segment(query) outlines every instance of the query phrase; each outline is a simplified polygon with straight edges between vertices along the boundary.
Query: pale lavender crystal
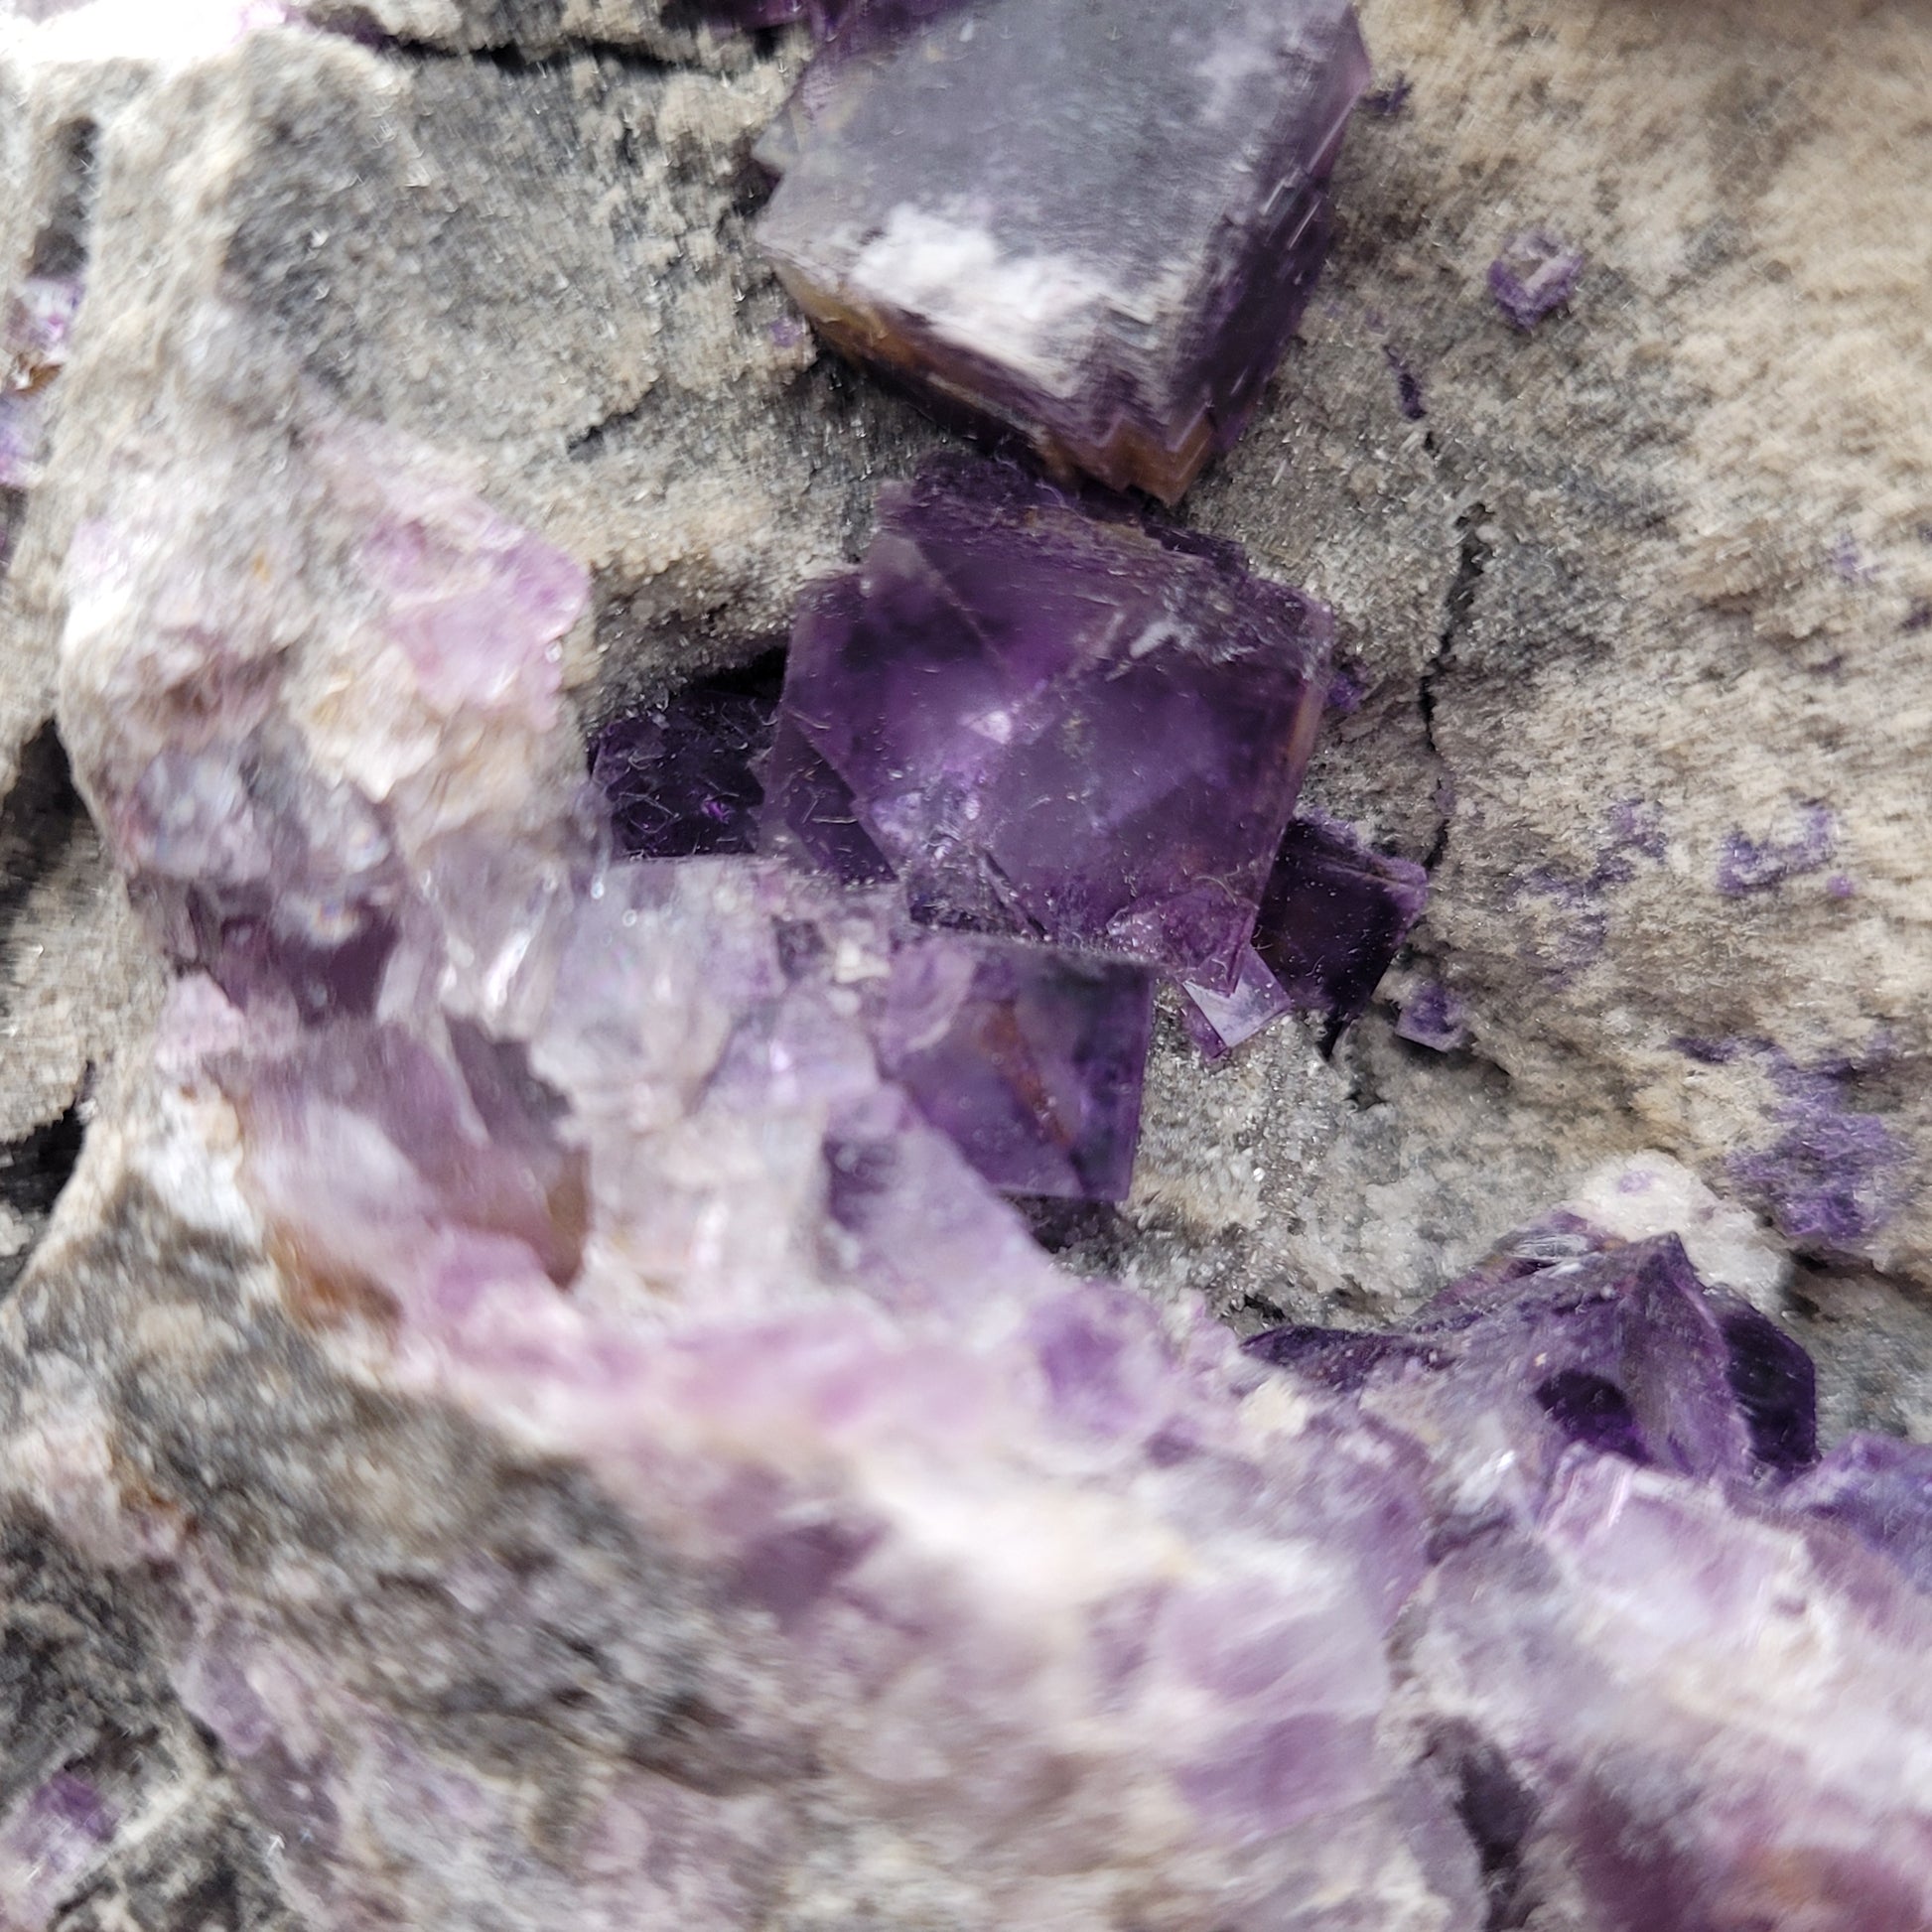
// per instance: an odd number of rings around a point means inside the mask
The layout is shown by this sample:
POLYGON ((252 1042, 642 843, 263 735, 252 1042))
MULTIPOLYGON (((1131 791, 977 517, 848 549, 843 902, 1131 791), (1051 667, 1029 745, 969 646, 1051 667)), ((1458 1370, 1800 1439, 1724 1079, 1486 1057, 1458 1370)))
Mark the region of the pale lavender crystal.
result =
POLYGON ((1295 327, 1326 248, 1328 177, 1349 111, 1370 75, 1353 13, 1343 0, 1192 0, 1156 8, 1105 8, 1084 0, 900 0, 860 10, 827 44, 762 152, 783 177, 758 230, 788 288, 821 330, 844 348, 910 378, 944 405, 1019 432, 1054 463, 1175 501, 1210 456, 1240 435, 1295 327))
POLYGON ((1893 1564, 1920 1588, 1932 1593, 1932 1446, 1860 1433, 1847 1437, 1782 1494, 1779 1507, 1795 1517, 1813 1517, 1840 1525, 1893 1564))
POLYGON ((904 1087, 923 1115, 951 1138, 979 1173, 1008 1192, 1119 1200, 1129 1192, 1152 1023, 1152 977, 1142 966, 1018 942, 939 934, 904 946, 896 959, 875 1033, 884 1071, 904 1087))
POLYGON ((1526 331, 1572 299, 1585 267, 1585 256, 1545 228, 1522 231, 1510 237, 1488 270, 1488 286, 1499 307, 1514 326, 1526 331))
POLYGON ((1219 991, 1232 988, 1320 716, 1332 624, 1328 612, 1298 592, 1252 576, 1232 546, 1131 520, 1099 521, 1053 489, 997 465, 947 461, 879 493, 879 529, 860 572, 814 586, 801 605, 787 664, 782 715, 851 797, 854 821, 898 876, 922 916, 1131 953, 1219 991))

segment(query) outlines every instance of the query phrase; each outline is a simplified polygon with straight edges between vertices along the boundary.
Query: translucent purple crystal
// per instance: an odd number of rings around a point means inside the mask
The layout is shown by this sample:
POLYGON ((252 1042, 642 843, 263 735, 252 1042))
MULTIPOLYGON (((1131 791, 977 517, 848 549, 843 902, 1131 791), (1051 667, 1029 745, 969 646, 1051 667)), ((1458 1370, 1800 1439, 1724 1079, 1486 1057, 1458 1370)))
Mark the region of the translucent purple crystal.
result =
POLYGON ((1859 1433, 1844 1438, 1819 1463, 1782 1493, 1780 1508, 1799 1517, 1813 1517, 1839 1524, 1895 1565, 1921 1589, 1932 1592, 1932 1446, 1859 1433))
POLYGON ((1125 1198, 1131 1181, 1152 1022, 1152 976, 1145 967, 1045 947, 963 935, 936 935, 910 944, 897 956, 875 1033, 883 1069, 904 1087, 923 1115, 948 1135, 982 1176, 1008 1192, 1109 1200, 1125 1198))
POLYGON ((793 296, 835 344, 909 378, 945 405, 1018 431, 1054 463, 1175 501, 1209 457, 1239 436, 1302 312, 1327 244, 1326 179, 1369 67, 1351 9, 1340 0, 1189 0, 1154 9, 1096 7, 1088 0, 903 0, 863 10, 828 43, 762 153, 783 177, 758 231, 793 296))
POLYGON ((1293 820, 1285 834, 1258 910, 1252 944, 1231 999, 1186 982, 1189 1032, 1209 1055, 1236 1045, 1281 1011, 1297 1010, 1325 1016, 1331 1035, 1358 1019, 1427 901, 1427 874, 1415 863, 1374 852, 1348 826, 1312 814, 1293 820))
POLYGON ((1508 240, 1488 270, 1488 285, 1495 300, 1513 326, 1526 331, 1572 299, 1583 272, 1586 257, 1547 229, 1537 228, 1516 233, 1508 240))
POLYGON ((1428 981, 1405 1001, 1395 1029, 1400 1036, 1437 1051, 1448 1052, 1464 1044, 1468 1038, 1467 1010, 1461 998, 1439 981, 1428 981))
POLYGON ((1547 1480, 1572 1445, 1695 1478, 1746 1480, 1805 1467, 1816 1458, 1815 1377, 1799 1344, 1742 1301, 1719 1295, 1701 1284, 1674 1234, 1618 1246, 1570 1216, 1534 1229, 1435 1298, 1402 1332, 1383 1334, 1301 1328, 1270 1330, 1247 1344, 1261 1358, 1302 1370, 1337 1393, 1382 1389, 1381 1412, 1462 1431, 1476 1444, 1500 1427, 1532 1482, 1547 1480))
POLYGON ((829 771, 800 780, 815 806, 777 814, 806 843, 816 814, 843 831, 833 786, 850 791, 853 822, 896 872, 922 916, 1131 953, 1215 990, 1232 990, 1320 716, 1332 622, 1326 610, 1297 592, 1250 575, 1234 548, 1184 532, 1087 515, 1057 491, 996 465, 948 462, 879 493, 879 530, 859 572, 815 586, 801 604, 786 670, 782 720, 829 771))
POLYGON ((654 707, 616 719, 599 733, 593 744, 592 777, 608 805, 616 848, 628 857, 661 858, 756 851, 764 792, 760 769, 770 748, 780 674, 776 665, 761 661, 753 671, 692 681, 654 707))

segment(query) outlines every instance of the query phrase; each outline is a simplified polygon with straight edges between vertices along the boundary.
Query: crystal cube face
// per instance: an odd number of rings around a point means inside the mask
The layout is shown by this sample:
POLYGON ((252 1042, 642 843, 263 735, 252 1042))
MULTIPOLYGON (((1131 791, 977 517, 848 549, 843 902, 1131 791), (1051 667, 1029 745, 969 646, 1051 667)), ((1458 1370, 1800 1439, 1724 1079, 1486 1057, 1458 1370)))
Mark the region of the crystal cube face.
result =
POLYGON ((1233 547, 1191 534, 1088 515, 1059 492, 1001 466, 953 460, 880 491, 878 533, 859 572, 816 585, 801 604, 786 669, 778 742, 790 762, 772 815, 785 835, 876 850, 925 920, 1126 953, 1216 991, 1231 991, 1321 716, 1332 627, 1329 612, 1297 591, 1253 577, 1233 547))
POLYGON ((1176 501, 1210 456, 1240 435, 1301 315, 1327 245, 1327 174, 1370 69, 1352 10, 1343 0, 1173 0, 1154 8, 1075 0, 890 0, 854 13, 832 37, 759 153, 782 177, 758 233, 785 285, 823 334, 852 355, 893 369, 942 404, 1024 436, 1050 465, 1176 501))
POLYGON ((949 1137, 983 1177, 1008 1192, 1106 1200, 1125 1198, 1131 1182, 1152 1022, 1153 975, 1134 962, 1071 954, 1060 949, 968 935, 938 934, 898 952, 874 1033, 884 1070, 903 1087, 921 1113, 949 1137))

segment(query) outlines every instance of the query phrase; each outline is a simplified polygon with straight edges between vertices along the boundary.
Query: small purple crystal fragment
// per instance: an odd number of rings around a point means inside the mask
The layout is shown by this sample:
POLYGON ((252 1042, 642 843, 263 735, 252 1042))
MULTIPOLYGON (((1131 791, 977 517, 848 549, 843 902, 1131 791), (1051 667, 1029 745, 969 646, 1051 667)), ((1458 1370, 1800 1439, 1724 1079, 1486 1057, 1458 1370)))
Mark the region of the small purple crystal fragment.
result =
MULTIPOLYGON (((792 727, 851 795, 854 821, 892 867, 922 918, 1128 953, 1218 991, 1231 991, 1320 717, 1332 629, 1328 612, 1297 591, 1251 576, 1235 548, 1189 533, 1086 515, 1059 492, 998 465, 950 460, 879 492, 879 530, 859 573, 816 585, 801 603, 786 670, 781 727, 792 727)), ((778 814, 802 840, 799 811, 778 814)))
POLYGON ((1585 266, 1585 255, 1546 229, 1538 228, 1514 234, 1488 268, 1488 288, 1513 326, 1526 331, 1572 299, 1585 266))
POLYGON ((1818 1464, 1781 1493, 1780 1511, 1838 1522, 1898 1567, 1919 1587, 1932 1593, 1932 1446, 1856 1432, 1839 1443, 1818 1464))
POLYGON ((1370 77, 1366 56, 1347 0, 1177 0, 1158 8, 1104 7, 1085 0, 898 0, 859 11, 828 43, 759 154, 783 176, 758 230, 788 290, 835 345, 907 377, 948 409, 1023 435, 1053 465, 1176 501, 1209 457, 1239 437, 1302 313, 1327 245, 1326 185, 1350 109, 1370 77))
POLYGON ((592 778, 609 805, 616 848, 627 857, 656 858, 751 852, 758 848, 759 815, 765 794, 757 769, 769 749, 780 673, 775 665, 761 662, 744 673, 694 681, 653 708, 612 721, 594 741, 592 778))
POLYGON ((1293 1008, 1293 1000, 1251 945, 1241 955, 1235 987, 1229 993, 1217 993, 1195 982, 1182 981, 1181 1020, 1191 1039, 1207 1058, 1217 1060, 1293 1008))
POLYGON ((983 1177, 1007 1192, 1104 1200, 1123 1199, 1130 1188, 1152 1023, 1152 974, 1142 965, 1007 940, 943 933, 912 942, 898 953, 874 1032, 883 1069, 905 1089, 922 1114, 949 1137, 983 1177))
POLYGON ((1373 851, 1348 826, 1318 815, 1300 816, 1289 826, 1267 884, 1255 926, 1254 947, 1300 1009, 1325 1014, 1337 1030, 1357 1020, 1427 902, 1428 879, 1420 864, 1373 851))
POLYGON ((1396 1025, 1397 1035, 1442 1053, 1465 1044, 1468 1037, 1467 1009, 1461 998, 1440 982, 1432 980, 1420 986, 1404 1004, 1396 1025))

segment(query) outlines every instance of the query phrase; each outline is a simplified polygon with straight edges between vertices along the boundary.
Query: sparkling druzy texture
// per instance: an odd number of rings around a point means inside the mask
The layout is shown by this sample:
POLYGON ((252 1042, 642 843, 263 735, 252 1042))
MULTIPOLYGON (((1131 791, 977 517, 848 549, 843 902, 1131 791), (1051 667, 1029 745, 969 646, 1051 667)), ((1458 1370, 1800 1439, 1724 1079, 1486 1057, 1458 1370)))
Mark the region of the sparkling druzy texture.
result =
POLYGON ((859 571, 812 587, 801 604, 786 668, 778 755, 787 761, 774 830, 821 854, 838 849, 889 865, 922 917, 1127 952, 1218 991, 1232 988, 1320 719, 1332 619, 1303 594, 1252 576, 1230 545, 1136 520, 1095 518, 1053 489, 999 465, 952 461, 879 491, 878 532, 859 571))
POLYGON ((1119 7, 1097 0, 897 0, 857 11, 830 39, 762 152, 783 174, 759 232, 791 293, 834 343, 905 374, 940 399, 1023 434, 1051 462, 1175 501, 1210 456, 1239 436, 1305 306, 1327 243, 1326 180, 1369 64, 1345 0, 1191 0, 1156 7, 1119 7))

